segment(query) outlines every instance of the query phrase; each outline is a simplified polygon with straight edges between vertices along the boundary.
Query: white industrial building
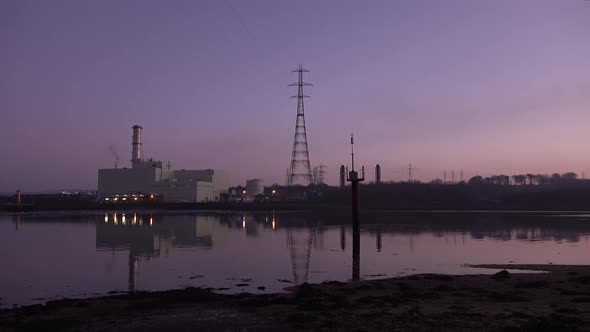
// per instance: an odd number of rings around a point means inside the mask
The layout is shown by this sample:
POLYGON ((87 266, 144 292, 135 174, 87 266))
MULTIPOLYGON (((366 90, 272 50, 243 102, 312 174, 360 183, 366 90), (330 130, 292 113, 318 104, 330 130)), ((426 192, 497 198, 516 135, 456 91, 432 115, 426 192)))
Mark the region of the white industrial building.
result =
POLYGON ((175 170, 172 163, 159 161, 151 159, 142 159, 141 152, 141 141, 142 127, 135 124, 133 128, 131 168, 98 169, 98 198, 102 199, 118 195, 147 194, 158 194, 164 202, 204 202, 219 201, 221 195, 228 193, 228 174, 224 171, 210 169, 202 170, 175 170))

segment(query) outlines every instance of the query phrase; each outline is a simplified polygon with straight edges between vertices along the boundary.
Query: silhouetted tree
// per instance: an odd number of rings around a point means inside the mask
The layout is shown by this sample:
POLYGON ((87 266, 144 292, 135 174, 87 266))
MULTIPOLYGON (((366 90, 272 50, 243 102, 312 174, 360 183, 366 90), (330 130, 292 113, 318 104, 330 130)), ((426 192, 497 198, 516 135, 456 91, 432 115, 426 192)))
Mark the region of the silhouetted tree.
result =
POLYGON ((535 179, 535 175, 530 173, 526 174, 527 179, 528 177, 529 185, 534 185, 535 179))
POLYGON ((570 181, 578 179, 577 178, 577 174, 573 172, 566 172, 568 173, 564 173, 561 177, 562 179, 570 181))
POLYGON ((526 175, 513 175, 512 178, 514 182, 515 185, 526 185, 526 181, 527 177, 526 175))
POLYGON ((558 173, 553 173, 550 178, 550 183, 553 184, 558 184, 561 180, 561 175, 558 173))
POLYGON ((473 177, 469 179, 468 184, 471 185, 479 185, 484 183, 483 180, 483 178, 481 176, 477 175, 478 176, 473 176, 473 177))
POLYGON ((504 175, 499 175, 498 178, 499 183, 497 184, 504 185, 509 185, 510 183, 510 176, 504 175))
POLYGON ((549 175, 538 174, 534 177, 536 177, 536 183, 539 185, 544 185, 549 184, 549 179, 550 179, 549 175))
POLYGON ((437 179, 439 178, 435 179, 431 181, 430 180, 430 184, 435 184, 439 185, 444 184, 443 180, 441 179, 437 179))

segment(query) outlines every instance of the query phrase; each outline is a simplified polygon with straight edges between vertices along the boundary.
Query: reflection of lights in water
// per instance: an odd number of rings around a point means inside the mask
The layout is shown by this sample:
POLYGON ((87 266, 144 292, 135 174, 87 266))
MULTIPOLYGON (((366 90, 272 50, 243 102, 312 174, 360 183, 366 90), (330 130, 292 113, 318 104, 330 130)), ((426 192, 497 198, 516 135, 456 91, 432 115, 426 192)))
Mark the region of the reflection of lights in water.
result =
POLYGON ((143 225, 143 220, 140 216, 139 223, 140 226, 143 225))
POLYGON ((125 226, 126 222, 126 218, 125 214, 122 214, 122 224, 124 224, 125 226))
POLYGON ((113 215, 114 220, 114 224, 118 224, 118 220, 117 215, 115 212, 113 215))
POLYGON ((107 221, 108 223, 108 214, 105 214, 104 220, 106 224, 107 221))
POLYGON ((275 229, 276 227, 276 223, 273 219, 272 224, 272 229, 275 229))
POLYGON ((149 222, 151 227, 152 224, 153 226, 153 219, 151 216, 149 222))
POLYGON ((246 221, 244 218, 242 222, 242 227, 245 228, 246 226, 246 221))
POLYGON ((137 216, 138 215, 134 214, 132 224, 135 225, 137 224, 137 216))

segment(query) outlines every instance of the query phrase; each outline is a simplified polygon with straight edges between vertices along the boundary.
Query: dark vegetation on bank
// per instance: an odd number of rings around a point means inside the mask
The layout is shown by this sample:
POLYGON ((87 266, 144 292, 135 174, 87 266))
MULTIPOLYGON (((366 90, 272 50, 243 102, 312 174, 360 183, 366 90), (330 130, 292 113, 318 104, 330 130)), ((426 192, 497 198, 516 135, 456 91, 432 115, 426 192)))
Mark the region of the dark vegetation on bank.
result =
MULTIPOLYGON (((570 211, 590 211, 590 182, 582 180, 568 182, 527 185, 508 185, 483 182, 453 184, 425 183, 400 183, 366 184, 360 186, 361 208, 367 210, 473 210, 570 211)), ((0 211, 11 212, 73 210, 111 210, 115 209, 136 210, 230 210, 259 211, 275 210, 279 211, 300 210, 331 210, 348 209, 350 205, 350 189, 323 186, 309 189, 298 188, 299 196, 313 197, 305 200, 259 200, 255 202, 165 203, 142 203, 110 204, 98 203, 94 196, 56 195, 23 195, 23 205, 16 205, 14 196, 0 197, 0 211)))
POLYGON ((192 288, 159 292, 140 292, 83 300, 60 300, 42 304, 0 311, 0 331, 32 330, 139 331, 190 330, 227 331, 470 331, 586 331, 590 329, 590 267, 584 266, 528 265, 479 266, 500 270, 505 268, 550 271, 550 273, 511 273, 505 270, 489 275, 468 275, 456 276, 425 274, 396 278, 345 283, 339 282, 328 282, 312 285, 306 284, 293 288, 289 294, 246 294, 229 295, 217 294, 209 289, 192 288))

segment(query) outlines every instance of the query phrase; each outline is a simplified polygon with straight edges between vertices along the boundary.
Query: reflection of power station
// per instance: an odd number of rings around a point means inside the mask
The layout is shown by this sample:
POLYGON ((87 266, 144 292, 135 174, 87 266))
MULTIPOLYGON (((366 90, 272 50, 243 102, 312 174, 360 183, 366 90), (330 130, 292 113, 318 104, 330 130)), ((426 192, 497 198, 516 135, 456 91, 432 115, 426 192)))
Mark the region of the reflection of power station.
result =
POLYGON ((21 216, 19 215, 15 215, 14 214, 13 219, 15 226, 15 231, 19 231, 19 229, 21 221, 21 216))
POLYGON ((129 255, 128 266, 128 291, 134 291, 137 285, 138 265, 139 261, 148 261, 155 257, 159 257, 163 251, 164 255, 173 247, 198 247, 211 248, 216 240, 223 239, 224 235, 221 231, 228 228, 221 226, 219 216, 153 216, 149 214, 120 214, 116 213, 111 215, 105 213, 104 222, 96 222, 96 250, 101 251, 121 251, 128 250, 129 255))

